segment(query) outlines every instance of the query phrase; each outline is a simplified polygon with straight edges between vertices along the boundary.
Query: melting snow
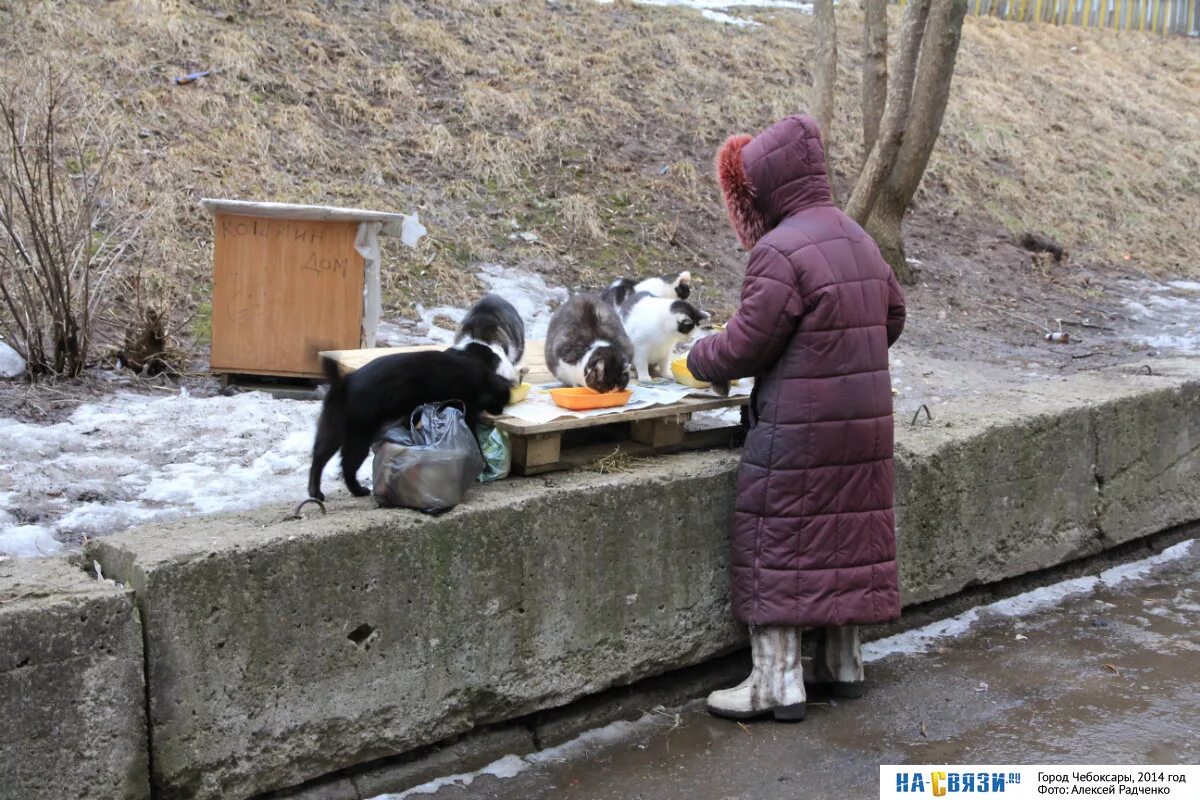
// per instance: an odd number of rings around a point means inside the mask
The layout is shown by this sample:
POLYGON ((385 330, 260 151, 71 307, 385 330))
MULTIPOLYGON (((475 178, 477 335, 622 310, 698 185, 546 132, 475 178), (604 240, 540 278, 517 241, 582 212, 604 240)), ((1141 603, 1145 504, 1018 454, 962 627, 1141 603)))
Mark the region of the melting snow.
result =
POLYGON ((732 16, 722 11, 708 9, 704 9, 701 13, 703 17, 712 21, 743 27, 758 26, 762 24, 754 20, 732 16))
MULTIPOLYGON (((48 555, 62 548, 59 542, 109 534, 146 521, 238 510, 306 496, 306 478, 319 403, 277 400, 258 392, 225 397, 194 398, 182 393, 161 398, 122 392, 102 402, 80 406, 64 423, 38 426, 0 418, 0 553, 25 556, 48 555)), ((326 485, 337 483, 338 460, 334 458, 326 472, 326 485)))
POLYGON ((0 340, 0 378, 12 378, 20 376, 25 371, 25 361, 11 346, 0 340))
POLYGON ((1126 310, 1135 317, 1136 327, 1130 332, 1131 338, 1156 349, 1189 352, 1200 352, 1200 299, 1196 293, 1200 291, 1200 282, 1179 280, 1162 283, 1140 280, 1122 281, 1122 287, 1130 293, 1123 302, 1126 310))
MULTIPOLYGON (((191 515, 235 511, 306 496, 306 480, 319 403, 276 399, 258 392, 225 397, 191 398, 185 391, 176 396, 158 397, 125 393, 79 407, 67 421, 50 426, 0 419, 0 554, 23 556, 49 555, 62 549, 62 543, 110 534, 141 523, 191 515)), ((567 290, 548 286, 540 275, 524 270, 484 264, 477 278, 489 289, 511 301, 525 321, 527 339, 544 338, 553 309, 568 298, 567 290)), ((452 307, 420 309, 421 323, 384 322, 379 337, 387 344, 450 343, 454 331, 434 323, 442 315, 457 324, 466 310, 452 307)), ((340 486, 340 461, 335 457, 325 471, 325 486, 340 486)), ((369 476, 369 458, 359 476, 369 476)))
MULTIPOLYGON (((477 276, 489 291, 499 294, 513 304, 525 323, 527 339, 544 339, 553 310, 568 298, 569 293, 565 288, 548 286, 543 277, 530 271, 491 264, 484 264, 477 276)), ((399 346, 423 344, 452 344, 455 331, 453 327, 438 324, 439 319, 448 320, 456 327, 466 313, 466 309, 452 306, 441 306, 430 308, 418 305, 419 323, 381 321, 376 340, 383 346, 399 346)))
MULTIPOLYGON (((812 2, 798 2, 791 0, 634 0, 635 4, 653 6, 679 6, 700 10, 704 17, 713 21, 740 27, 755 26, 762 24, 757 21, 733 16, 724 12, 737 8, 774 9, 791 9, 810 14, 814 11, 812 2)), ((608 3, 612 0, 599 0, 599 2, 608 3)))
POLYGON ((1153 556, 1111 568, 1096 575, 1070 579, 969 610, 961 614, 863 645, 864 661, 871 662, 895 654, 913 654, 925 652, 939 639, 957 636, 966 632, 985 614, 1013 617, 1023 616, 1057 605, 1068 596, 1090 592, 1102 587, 1112 588, 1132 579, 1143 577, 1156 567, 1187 555, 1196 540, 1187 540, 1168 548, 1153 556))

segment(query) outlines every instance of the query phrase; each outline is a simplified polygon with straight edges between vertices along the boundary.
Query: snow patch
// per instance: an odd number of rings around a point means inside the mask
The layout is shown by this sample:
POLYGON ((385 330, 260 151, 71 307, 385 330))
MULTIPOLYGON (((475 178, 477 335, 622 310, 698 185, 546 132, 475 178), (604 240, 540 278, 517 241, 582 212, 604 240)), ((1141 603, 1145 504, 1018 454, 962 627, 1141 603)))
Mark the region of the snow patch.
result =
MULTIPOLYGON (((487 291, 497 294, 512 303, 524 322, 526 339, 544 339, 553 311, 570 296, 565 288, 548 286, 543 277, 530 271, 493 264, 482 264, 476 277, 485 285, 487 291)), ((467 309, 453 306, 440 306, 429 308, 417 305, 418 321, 381 321, 377 333, 377 342, 383 346, 402 346, 428 344, 452 345, 457 326, 466 314, 467 309), (451 322, 453 327, 438 324, 439 318, 451 322)))
POLYGON ((872 662, 893 655, 907 655, 923 653, 938 639, 957 637, 966 633, 979 618, 979 609, 970 609, 964 613, 881 639, 863 644, 862 653, 864 662, 872 662))
POLYGON ((1092 591, 1099 585, 1099 579, 1095 576, 1087 576, 1066 580, 1059 583, 1037 589, 998 601, 986 607, 989 612, 1003 616, 1012 617, 1023 616, 1056 606, 1069 596, 1092 591))
POLYGON ((486 263, 477 277, 488 287, 488 291, 495 293, 512 303, 524 322, 526 339, 544 339, 554 310, 568 299, 570 294, 565 288, 548 286, 543 277, 533 272, 486 263))
POLYGON ((53 555, 62 549, 61 543, 56 540, 50 530, 44 527, 35 525, 0 527, 0 554, 22 557, 32 557, 53 555))
MULTIPOLYGON (((65 422, 44 426, 0 418, 0 553, 23 556, 49 554, 61 548, 60 542, 107 535, 138 524, 190 515, 235 511, 307 496, 306 481, 319 402, 278 400, 259 392, 223 397, 193 398, 184 394, 162 397, 120 393, 104 401, 80 406, 65 422)), ((340 463, 335 457, 326 470, 326 485, 339 484, 340 463)), ((370 473, 370 458, 359 475, 370 473)))
MULTIPOLYGON (((634 0, 635 4, 658 7, 675 6, 700 10, 704 17, 713 21, 741 27, 760 25, 757 21, 734 17, 724 12, 729 9, 740 8, 773 9, 792 9, 808 14, 813 13, 813 4, 809 2, 796 2, 796 0, 634 0)), ((597 0, 602 3, 611 3, 613 0, 597 0)))
POLYGON ((752 19, 741 18, 730 15, 722 11, 708 9, 704 9, 701 13, 703 17, 710 20, 739 27, 747 27, 760 26, 760 23, 752 19))
POLYGON ((1105 587, 1113 588, 1127 581, 1144 577, 1155 567, 1183 558, 1189 554, 1196 539, 1191 539, 1176 544, 1165 549, 1160 553, 1138 561, 1118 565, 1100 573, 1098 579, 1105 587))
POLYGON ((388 794, 379 796, 374 800, 401 800, 418 795, 431 795, 448 786, 469 787, 478 776, 489 775, 499 778, 513 778, 528 768, 529 764, 519 756, 509 754, 474 772, 456 774, 435 779, 424 784, 409 789, 399 794, 388 794))
POLYGON ((1145 345, 1160 350, 1172 350, 1192 353, 1200 351, 1200 300, 1195 293, 1200 292, 1200 281, 1177 280, 1164 283, 1142 280, 1125 280, 1118 285, 1129 295, 1123 301, 1124 308, 1135 317, 1135 328, 1128 332, 1131 338, 1145 345))
POLYGON ((20 376, 25 370, 26 362, 14 348, 0 340, 0 377, 7 378, 15 378, 20 376))

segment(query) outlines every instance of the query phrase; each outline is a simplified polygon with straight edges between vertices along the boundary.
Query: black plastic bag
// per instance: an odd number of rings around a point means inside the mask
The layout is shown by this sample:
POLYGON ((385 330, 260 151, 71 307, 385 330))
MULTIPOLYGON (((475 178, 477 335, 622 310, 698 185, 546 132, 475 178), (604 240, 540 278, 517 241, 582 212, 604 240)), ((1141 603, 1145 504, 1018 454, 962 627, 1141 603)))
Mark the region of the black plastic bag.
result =
POLYGON ((402 422, 388 427, 375 447, 373 466, 373 492, 382 505, 412 508, 431 514, 443 513, 463 501, 468 488, 474 484, 486 465, 474 433, 466 425, 463 409, 453 404, 425 404, 415 409, 407 425, 402 422))

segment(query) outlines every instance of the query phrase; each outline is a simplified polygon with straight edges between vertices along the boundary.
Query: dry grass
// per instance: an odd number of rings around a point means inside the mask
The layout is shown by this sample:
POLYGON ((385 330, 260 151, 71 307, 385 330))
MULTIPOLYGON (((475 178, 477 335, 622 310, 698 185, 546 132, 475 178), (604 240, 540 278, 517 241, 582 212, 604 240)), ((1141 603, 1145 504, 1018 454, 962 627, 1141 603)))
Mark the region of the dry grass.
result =
POLYGON ((1200 274, 1194 254, 1200 249, 1200 51, 1196 42, 1135 34, 1116 34, 1083 28, 1040 26, 1031 37, 1028 27, 984 19, 971 23, 941 138, 925 179, 925 197, 947 198, 954 207, 982 209, 1015 231, 1032 230, 1050 233, 1078 257, 1129 264, 1152 272, 1200 274))
MULTIPOLYGON (((117 166, 138 206, 152 211, 147 229, 194 305, 203 302, 210 268, 209 221, 196 202, 203 195, 420 210, 431 234, 416 253, 389 244, 384 264, 391 303, 464 299, 478 289, 465 277, 478 260, 532 265, 566 284, 604 282, 616 273, 694 271, 727 288, 740 263, 710 176, 712 151, 731 131, 751 131, 806 105, 811 18, 792 11, 757 12, 763 28, 734 29, 709 22, 694 12, 617 3, 500 1, 338 5, 261 0, 209 3, 230 13, 219 16, 195 3, 128 0, 100 5, 80 2, 13 4, 0 43, 4 71, 25 68, 27 42, 38 42, 40 58, 71 64, 90 91, 111 98, 123 133, 117 166), (169 79, 197 68, 215 72, 192 86, 174 86, 169 79), (539 235, 536 243, 511 238, 512 222, 539 235)), ((969 18, 951 105, 920 201, 984 210, 1016 230, 1043 229, 1078 255, 1117 260, 1127 253, 1147 269, 1197 272, 1188 255, 1200 250, 1200 143, 1197 136, 1200 47, 1143 35, 1023 26, 969 18)), ((840 12, 842 61, 835 134, 842 173, 857 164, 859 130, 856 104, 861 18, 847 7, 840 12)))
POLYGON ((610 453, 580 467, 584 471, 596 472, 602 474, 615 474, 631 472, 633 467, 643 459, 638 459, 617 448, 610 453))

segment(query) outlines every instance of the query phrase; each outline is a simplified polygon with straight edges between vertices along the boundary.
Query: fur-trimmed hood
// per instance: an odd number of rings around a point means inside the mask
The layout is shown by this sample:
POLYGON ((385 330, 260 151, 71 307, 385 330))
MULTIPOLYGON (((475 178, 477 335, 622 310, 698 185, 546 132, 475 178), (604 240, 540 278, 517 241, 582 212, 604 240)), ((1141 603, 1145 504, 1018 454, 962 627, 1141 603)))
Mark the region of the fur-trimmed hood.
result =
POLYGON ((729 137, 716 155, 716 170, 732 226, 743 246, 749 249, 784 218, 806 208, 833 204, 820 130, 814 119, 806 115, 794 115, 779 121, 755 137, 742 134, 729 137))

